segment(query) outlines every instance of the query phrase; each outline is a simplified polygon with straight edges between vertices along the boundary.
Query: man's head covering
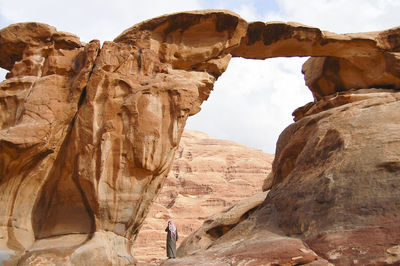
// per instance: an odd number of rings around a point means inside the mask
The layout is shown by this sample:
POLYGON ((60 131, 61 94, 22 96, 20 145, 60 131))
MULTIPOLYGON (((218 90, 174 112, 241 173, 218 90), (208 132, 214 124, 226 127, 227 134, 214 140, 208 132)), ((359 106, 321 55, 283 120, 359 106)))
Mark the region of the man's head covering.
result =
POLYGON ((176 228, 172 221, 170 221, 172 220, 168 221, 168 226, 169 230, 174 237, 176 237, 176 228))

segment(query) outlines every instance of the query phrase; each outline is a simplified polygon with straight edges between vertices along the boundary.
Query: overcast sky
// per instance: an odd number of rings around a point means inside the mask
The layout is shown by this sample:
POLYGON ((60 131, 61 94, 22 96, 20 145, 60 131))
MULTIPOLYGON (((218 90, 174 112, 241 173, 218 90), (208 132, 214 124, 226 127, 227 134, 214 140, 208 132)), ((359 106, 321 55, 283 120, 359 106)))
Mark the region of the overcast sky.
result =
MULTIPOLYGON (((127 28, 143 20, 168 13, 198 9, 229 9, 239 14, 248 21, 294 21, 339 33, 383 30, 391 27, 400 26, 400 0, 235 0, 231 1, 225 0, 114 0, 95 0, 91 1, 79 0, 0 0, 0 29, 16 22, 35 21, 49 24, 61 31, 67 31, 78 35, 82 40, 87 42, 93 39, 112 40, 127 28)), ((202 112, 188 119, 186 128, 202 131, 215 138, 232 140, 269 153, 275 153, 275 144, 279 135, 286 126, 293 122, 291 114, 293 110, 313 100, 310 91, 305 87, 301 67, 306 58, 280 58, 264 60, 249 60, 233 58, 226 72, 218 80, 208 101, 202 104, 202 112)), ((1 71, 0 78, 4 77, 5 71, 1 71)))

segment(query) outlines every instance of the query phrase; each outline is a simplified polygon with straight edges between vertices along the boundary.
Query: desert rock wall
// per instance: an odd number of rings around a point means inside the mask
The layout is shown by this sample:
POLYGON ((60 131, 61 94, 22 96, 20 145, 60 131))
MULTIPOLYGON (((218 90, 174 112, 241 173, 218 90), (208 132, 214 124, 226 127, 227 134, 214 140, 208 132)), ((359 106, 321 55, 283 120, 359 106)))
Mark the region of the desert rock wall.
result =
MULTIPOLYGON (((10 263, 28 264, 37 262, 61 264, 76 264, 85 261, 102 264, 128 264, 134 262, 132 246, 153 201, 160 191, 171 168, 187 118, 199 112, 201 103, 208 98, 216 80, 226 69, 232 56, 262 59, 280 56, 312 56, 302 67, 306 82, 316 101, 294 111, 296 123, 283 132, 277 146, 277 156, 271 177, 264 187, 273 189, 266 199, 280 199, 284 193, 292 191, 290 184, 298 182, 300 187, 306 184, 304 177, 314 181, 321 177, 302 172, 340 164, 340 158, 363 158, 358 160, 346 160, 346 166, 336 167, 332 173, 341 176, 335 184, 363 177, 366 184, 375 184, 380 188, 377 198, 384 200, 379 194, 398 185, 381 181, 395 179, 397 166, 395 122, 397 91, 400 87, 399 42, 400 27, 380 32, 347 34, 331 33, 297 23, 269 22, 247 22, 234 13, 221 10, 204 10, 167 15, 139 23, 120 34, 114 41, 82 43, 77 36, 40 23, 18 23, 0 30, 0 67, 8 69, 7 79, 0 84, 0 196, 3 204, 0 208, 0 249, 10 263), (376 150, 385 153, 385 161, 372 157, 364 158, 374 150, 370 147, 359 154, 355 147, 362 148, 367 144, 389 148, 376 150), (377 129, 370 129, 360 122, 388 121, 377 129), (362 171, 364 163, 379 165, 370 175, 362 171), (383 132, 392 132, 387 142, 382 143, 383 132), (348 137, 357 135, 360 142, 351 142, 348 137), (327 126, 339 122, 338 129, 327 126), (348 116, 342 119, 336 110, 348 116), (385 178, 379 180, 375 177, 382 174, 385 178), (354 111, 348 111, 349 106, 354 106, 354 111)), ((276 208, 282 212, 280 226, 289 232, 299 234, 306 242, 320 230, 330 230, 328 226, 312 223, 300 214, 295 225, 285 225, 301 206, 295 206, 282 199, 276 208)), ((374 209, 375 217, 389 217, 388 224, 395 223, 394 206, 383 212, 379 206, 374 209)), ((351 218, 356 209, 337 207, 352 198, 343 196, 344 201, 333 201, 332 210, 344 211, 351 218)), ((334 220, 333 225, 352 226, 352 219, 334 220)), ((329 182, 316 185, 325 196, 331 186, 329 182)), ((395 194, 389 191, 388 202, 398 202, 395 194)), ((357 215, 360 221, 371 214, 360 211, 357 215)), ((345 193, 357 195, 360 185, 345 193)), ((357 196, 353 206, 361 207, 361 201, 357 196)), ((336 217, 328 212, 326 217, 336 217)))
MULTIPOLYGON (((53 28, 43 24, 31 23, 13 25, 1 31, 2 57, 9 55, 2 62, 3 67, 12 66, 6 80, 1 83, 0 100, 1 125, 0 136, 0 162, 1 192, 0 196, 2 202, 0 219, 2 240, 0 245, 4 248, 11 247, 15 250, 24 250, 29 248, 40 234, 42 224, 40 220, 36 219, 39 215, 35 212, 37 200, 40 196, 47 180, 45 177, 62 170, 55 167, 61 152, 65 149, 63 144, 71 129, 71 122, 81 104, 82 98, 99 49, 99 41, 94 41, 88 44, 80 43, 78 38, 70 34, 58 32, 53 28), (10 63, 9 58, 20 61, 10 63)), ((53 193, 51 190, 43 193, 53 193)))
POLYGON ((152 205, 145 221, 137 237, 134 247, 135 257, 139 262, 148 263, 152 262, 156 263, 166 259, 165 243, 166 237, 165 228, 168 220, 172 220, 178 229, 179 236, 178 245, 189 235, 201 226, 201 225, 209 216, 229 207, 241 200, 261 192, 261 185, 271 171, 274 156, 230 141, 213 139, 204 133, 196 131, 184 130, 171 170, 159 195, 152 205))
MULTIPOLYGON (((383 89, 369 89, 349 92, 321 100, 314 106, 318 111, 303 118, 286 128, 279 137, 272 171, 268 178, 272 179, 265 200, 257 205, 254 212, 241 222, 223 232, 214 239, 210 238, 210 229, 231 224, 225 216, 226 210, 207 219, 208 223, 205 223, 182 243, 178 251, 182 258, 166 262, 165 265, 198 263, 207 264, 217 262, 222 264, 251 263, 258 265, 270 263, 294 265, 312 263, 323 265, 393 265, 399 264, 399 210, 400 198, 398 192, 400 182, 398 177, 399 165, 399 119, 395 114, 400 106, 400 96, 398 91, 383 89)), ((234 205, 240 209, 246 201, 234 205)), ((241 213, 237 214, 233 213, 233 217, 240 217, 241 213)), ((247 203, 256 201, 249 198, 247 203)))

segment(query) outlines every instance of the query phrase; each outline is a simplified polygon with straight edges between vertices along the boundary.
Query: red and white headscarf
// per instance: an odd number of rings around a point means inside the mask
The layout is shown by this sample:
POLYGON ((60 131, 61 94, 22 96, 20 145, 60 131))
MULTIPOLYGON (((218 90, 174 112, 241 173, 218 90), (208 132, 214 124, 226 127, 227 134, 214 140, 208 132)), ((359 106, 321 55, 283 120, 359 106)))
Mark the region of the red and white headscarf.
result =
POLYGON ((168 226, 169 230, 174 237, 176 237, 176 228, 172 221, 168 221, 168 226))

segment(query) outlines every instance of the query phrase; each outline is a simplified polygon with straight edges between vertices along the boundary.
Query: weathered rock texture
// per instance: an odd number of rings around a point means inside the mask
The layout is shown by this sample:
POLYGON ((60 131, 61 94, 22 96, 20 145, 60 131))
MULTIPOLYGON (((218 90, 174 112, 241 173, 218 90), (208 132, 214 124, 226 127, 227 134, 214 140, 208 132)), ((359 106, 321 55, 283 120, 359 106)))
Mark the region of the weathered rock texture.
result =
POLYGON ((200 227, 204 220, 211 215, 231 206, 238 201, 261 191, 261 186, 263 181, 271 171, 274 156, 233 142, 213 139, 201 132, 185 130, 182 136, 171 170, 159 195, 153 204, 134 244, 135 257, 138 261, 147 263, 151 261, 156 262, 166 259, 165 245, 166 239, 165 227, 169 219, 173 220, 179 231, 179 238, 178 243, 182 242, 188 235, 200 227))
POLYGON ((399 79, 400 28, 373 33, 336 34, 294 23, 248 23, 235 14, 227 11, 209 10, 168 15, 140 23, 125 31, 112 42, 105 42, 99 49, 99 42, 81 43, 75 35, 59 32, 47 25, 35 23, 14 24, 0 31, 0 66, 11 71, 0 85, 0 196, 3 203, 0 209, 0 236, 1 260, 22 265, 31 263, 80 264, 89 261, 94 264, 127 264, 132 262, 132 246, 152 201, 161 189, 172 163, 187 117, 198 112, 203 101, 207 99, 215 81, 225 70, 232 56, 263 59, 280 56, 314 56, 303 66, 306 81, 316 101, 295 112, 297 122, 284 131, 278 142, 271 182, 266 182, 265 189, 272 187, 266 200, 250 219, 240 223, 228 233, 242 249, 221 251, 220 256, 235 257, 236 263, 260 250, 269 253, 266 236, 263 241, 253 243, 255 248, 246 247, 248 238, 256 239, 269 232, 268 225, 276 221, 277 233, 294 235, 297 242, 304 241, 323 258, 340 263, 396 263, 399 219, 397 212, 400 205, 398 169, 399 159, 397 118, 399 79), (246 237, 239 236, 242 231, 235 228, 245 228, 249 232, 246 237))
MULTIPOLYGON (((311 263, 314 265, 328 265, 327 261, 319 256, 299 239, 292 238, 279 232, 279 229, 270 227, 268 232, 260 230, 255 234, 248 236, 252 224, 248 224, 249 217, 253 214, 264 200, 269 191, 266 191, 245 199, 241 201, 220 213, 209 217, 199 229, 183 241, 178 250, 178 259, 171 261, 166 261, 163 265, 233 265, 241 264, 248 265, 301 265, 311 263), (236 233, 232 233, 241 238, 233 239, 229 238, 233 235, 228 233, 232 230, 236 233)), ((262 222, 271 224, 271 220, 265 220, 262 222)))
POLYGON ((0 244, 2 259, 17 257, 33 247, 42 238, 72 233, 86 233, 93 232, 93 216, 90 216, 82 194, 77 187, 77 180, 70 174, 67 181, 61 178, 61 173, 73 170, 68 165, 75 161, 76 155, 67 157, 66 152, 69 148, 67 144, 78 109, 84 99, 84 93, 99 50, 99 41, 94 41, 88 44, 81 43, 77 37, 67 33, 57 32, 53 27, 36 23, 12 25, 0 31, 0 66, 10 70, 7 79, 0 84, 0 199, 2 203, 0 207, 0 244), (58 185, 63 188, 61 195, 55 191, 58 185))
POLYGON ((246 198, 234 205, 227 208, 220 213, 213 214, 205 220, 202 227, 183 241, 178 250, 178 257, 182 257, 186 255, 194 254, 199 251, 205 250, 211 246, 218 239, 242 221, 246 219, 264 200, 268 192, 268 191, 256 194, 246 198))
POLYGON ((341 93, 337 96, 326 97, 313 105, 315 114, 311 114, 286 128, 278 140, 276 154, 271 175, 272 180, 270 190, 265 200, 250 217, 219 236, 216 240, 206 246, 200 244, 205 230, 209 230, 207 223, 179 247, 181 255, 190 255, 192 250, 198 252, 187 257, 165 263, 170 265, 175 263, 189 265, 199 261, 205 264, 211 264, 216 261, 221 264, 231 264, 248 262, 252 265, 259 265, 269 262, 292 265, 299 263, 310 263, 317 259, 319 265, 328 265, 327 261, 339 265, 399 265, 400 222, 399 213, 400 201, 398 191, 400 183, 399 177, 400 119, 395 115, 400 109, 400 92, 381 89, 362 89, 341 93))

